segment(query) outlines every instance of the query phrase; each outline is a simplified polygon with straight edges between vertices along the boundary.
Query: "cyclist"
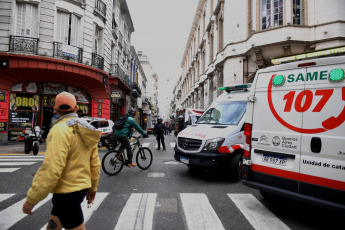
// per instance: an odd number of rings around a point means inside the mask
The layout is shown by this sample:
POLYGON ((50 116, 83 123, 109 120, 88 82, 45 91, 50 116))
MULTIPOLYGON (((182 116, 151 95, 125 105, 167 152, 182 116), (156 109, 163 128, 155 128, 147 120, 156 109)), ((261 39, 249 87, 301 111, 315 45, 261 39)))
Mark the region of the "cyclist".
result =
POLYGON ((114 129, 114 134, 117 139, 127 150, 127 156, 128 160, 126 163, 129 168, 137 166, 137 164, 132 162, 132 159, 133 155, 129 141, 129 135, 131 131, 132 128, 134 128, 141 134, 145 137, 149 137, 148 136, 141 128, 137 123, 133 117, 135 116, 136 111, 133 107, 128 110, 128 115, 127 113, 128 118, 124 126, 120 130, 114 129))

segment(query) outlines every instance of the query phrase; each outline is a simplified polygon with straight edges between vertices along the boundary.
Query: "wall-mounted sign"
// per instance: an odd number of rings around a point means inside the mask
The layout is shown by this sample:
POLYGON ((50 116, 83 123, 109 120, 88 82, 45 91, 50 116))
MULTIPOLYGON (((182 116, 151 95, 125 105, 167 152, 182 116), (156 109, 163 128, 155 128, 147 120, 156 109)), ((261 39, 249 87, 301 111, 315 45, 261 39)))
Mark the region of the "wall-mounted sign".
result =
POLYGON ((98 107, 98 117, 102 117, 102 104, 99 104, 98 107))
POLYGON ((6 132, 7 130, 7 122, 0 122, 0 132, 6 132))
POLYGON ((10 112, 10 122, 9 124, 10 128, 30 128, 32 127, 33 119, 35 115, 33 112, 23 111, 19 111, 17 112, 10 112))
POLYGON ((103 77, 103 83, 108 86, 109 82, 108 78, 104 76, 103 77))
POLYGON ((8 114, 7 111, 9 111, 5 108, 0 108, 0 119, 7 119, 8 118, 8 114))
POLYGON ((43 99, 43 105, 46 106, 54 107, 55 103, 55 95, 51 96, 44 96, 43 99))
POLYGON ((121 98, 122 96, 122 92, 120 91, 111 91, 111 98, 121 98))
POLYGON ((6 97, 5 91, 0 91, 0 102, 4 102, 6 98, 5 95, 6 97))
POLYGON ((78 48, 76 47, 65 44, 63 44, 62 47, 62 55, 70 57, 76 59, 78 58, 78 48))
POLYGON ((39 109, 39 95, 24 94, 16 93, 11 93, 10 96, 10 110, 25 110, 38 111, 39 109))

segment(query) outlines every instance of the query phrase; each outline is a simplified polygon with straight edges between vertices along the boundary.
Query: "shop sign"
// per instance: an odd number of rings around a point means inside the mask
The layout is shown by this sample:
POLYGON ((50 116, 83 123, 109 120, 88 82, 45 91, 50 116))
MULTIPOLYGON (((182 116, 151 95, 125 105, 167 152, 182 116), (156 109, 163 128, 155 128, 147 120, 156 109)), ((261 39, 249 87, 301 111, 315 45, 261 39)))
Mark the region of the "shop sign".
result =
POLYGON ((5 91, 0 91, 0 102, 4 102, 6 98, 5 97, 6 93, 5 95, 5 91))
POLYGON ((99 104, 98 107, 98 117, 102 117, 102 104, 99 104))
POLYGON ((84 104, 78 104, 78 113, 80 113, 87 114, 88 112, 88 105, 84 104))
POLYGON ((53 96, 44 96, 43 99, 43 105, 46 106, 54 107, 55 103, 55 95, 53 96))
POLYGON ((7 119, 8 115, 7 114, 7 109, 5 108, 0 108, 0 119, 7 119))
POLYGON ((0 122, 0 132, 6 132, 7 130, 7 122, 0 122))
POLYGON ((19 131, 10 131, 8 132, 9 140, 10 141, 17 141, 17 136, 19 136, 23 134, 23 133, 22 129, 21 131, 17 130, 19 131))
POLYGON ((31 128, 32 126, 33 112, 19 111, 17 112, 10 112, 10 122, 9 124, 10 128, 31 128))
POLYGON ((120 91, 111 91, 111 98, 121 98, 122 96, 122 92, 120 91))
POLYGON ((38 111, 39 109, 39 95, 23 94, 10 93, 10 110, 29 110, 38 111))
POLYGON ((78 48, 76 47, 65 44, 63 44, 62 47, 62 55, 70 57, 76 59, 78 58, 78 48))

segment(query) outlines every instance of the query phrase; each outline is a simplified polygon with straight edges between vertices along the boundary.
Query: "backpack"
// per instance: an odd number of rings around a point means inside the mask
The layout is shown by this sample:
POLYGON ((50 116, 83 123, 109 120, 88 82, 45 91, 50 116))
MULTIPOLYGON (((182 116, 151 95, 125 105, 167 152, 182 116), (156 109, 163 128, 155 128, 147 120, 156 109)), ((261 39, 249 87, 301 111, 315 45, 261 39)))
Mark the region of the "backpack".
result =
POLYGON ((114 124, 113 129, 120 130, 122 129, 126 122, 128 118, 128 115, 126 114, 121 116, 114 122, 114 124))

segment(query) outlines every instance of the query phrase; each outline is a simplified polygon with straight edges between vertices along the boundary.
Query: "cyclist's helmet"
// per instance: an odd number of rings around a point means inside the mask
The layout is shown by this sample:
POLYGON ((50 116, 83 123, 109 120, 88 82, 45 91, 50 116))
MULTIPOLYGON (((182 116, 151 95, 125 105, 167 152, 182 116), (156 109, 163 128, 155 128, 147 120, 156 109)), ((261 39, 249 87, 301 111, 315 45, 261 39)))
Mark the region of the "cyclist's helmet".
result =
POLYGON ((134 116, 136 114, 136 110, 134 108, 130 108, 128 111, 128 113, 132 116, 134 116))

